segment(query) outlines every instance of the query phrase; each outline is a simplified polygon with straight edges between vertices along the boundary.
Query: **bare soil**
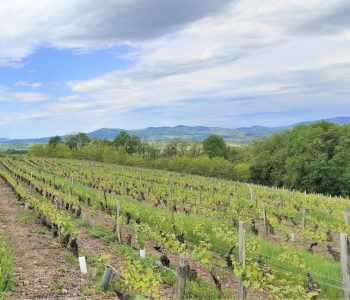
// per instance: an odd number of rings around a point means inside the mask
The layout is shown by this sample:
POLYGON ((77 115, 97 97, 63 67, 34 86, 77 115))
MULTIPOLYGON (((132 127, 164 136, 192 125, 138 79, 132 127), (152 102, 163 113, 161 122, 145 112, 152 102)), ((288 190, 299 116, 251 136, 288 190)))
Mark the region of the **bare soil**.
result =
POLYGON ((81 276, 78 263, 69 259, 70 253, 60 245, 44 227, 32 220, 24 224, 23 217, 24 207, 20 205, 11 189, 0 178, 0 232, 7 236, 10 244, 14 252, 15 262, 15 272, 16 286, 14 290, 7 293, 6 299, 86 299, 82 292, 83 286, 88 284, 88 278, 81 276))

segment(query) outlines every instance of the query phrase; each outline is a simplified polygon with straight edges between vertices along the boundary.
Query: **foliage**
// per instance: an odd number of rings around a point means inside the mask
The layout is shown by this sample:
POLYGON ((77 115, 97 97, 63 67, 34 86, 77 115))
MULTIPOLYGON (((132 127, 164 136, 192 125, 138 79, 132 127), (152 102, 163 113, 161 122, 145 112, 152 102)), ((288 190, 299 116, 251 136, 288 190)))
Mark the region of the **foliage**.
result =
POLYGON ((66 139, 65 140, 65 144, 71 149, 76 149, 76 150, 80 149, 90 142, 90 138, 84 133, 81 133, 80 131, 80 133, 68 135, 66 139))
POLYGON ((151 267, 143 267, 141 261, 133 259, 126 260, 127 267, 122 271, 122 275, 124 279, 125 284, 141 294, 153 299, 160 299, 159 290, 159 285, 161 282, 161 278, 159 274, 155 272, 151 267))
POLYGON ((11 289, 14 285, 14 279, 13 275, 14 271, 13 258, 12 251, 13 251, 4 240, 4 239, 0 234, 0 299, 2 299, 2 294, 3 292, 11 289))
POLYGON ((206 153, 210 158, 215 157, 224 157, 226 150, 226 144, 224 140, 221 136, 213 134, 213 135, 208 136, 207 138, 203 140, 203 147, 204 153, 206 153))
POLYGON ((136 153, 140 153, 142 143, 140 138, 134 135, 130 135, 126 132, 122 130, 114 139, 112 143, 117 148, 122 148, 124 149, 126 153, 131 154, 136 153))
POLYGON ((251 178, 254 182, 267 185, 282 186, 303 191, 321 193, 335 195, 344 195, 348 194, 348 190, 350 161, 350 125, 341 126, 323 121, 308 126, 302 125, 298 125, 292 130, 277 134, 271 137, 260 140, 254 143, 253 148, 253 160, 251 164, 251 178))
POLYGON ((61 137, 57 135, 58 136, 51 137, 49 140, 48 144, 51 146, 55 146, 62 142, 62 141, 61 137))

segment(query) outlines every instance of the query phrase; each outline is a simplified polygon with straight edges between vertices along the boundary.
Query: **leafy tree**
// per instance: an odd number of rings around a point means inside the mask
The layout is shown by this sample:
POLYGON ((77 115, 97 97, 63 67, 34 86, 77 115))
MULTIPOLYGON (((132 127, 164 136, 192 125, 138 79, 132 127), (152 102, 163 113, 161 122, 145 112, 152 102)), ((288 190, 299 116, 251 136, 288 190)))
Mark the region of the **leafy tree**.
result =
POLYGON ((180 146, 181 139, 177 138, 173 138, 175 139, 172 139, 168 142, 163 151, 163 155, 166 157, 173 157, 177 156, 180 152, 179 148, 180 146))
POLYGON ((48 155, 48 150, 46 146, 47 145, 41 144, 35 144, 29 149, 28 154, 28 155, 33 156, 39 156, 44 157, 48 155))
POLYGON ((114 146, 118 148, 123 147, 128 154, 139 153, 140 153, 141 147, 142 147, 142 143, 140 138, 134 135, 130 135, 126 132, 125 131, 121 131, 114 139, 112 143, 113 143, 114 146))
POLYGON ((62 143, 60 143, 54 146, 49 147, 49 155, 53 157, 64 158, 71 158, 72 156, 72 154, 69 148, 66 144, 62 143))
POLYGON ((350 158, 350 126, 341 126, 323 121, 308 126, 302 125, 297 126, 292 130, 277 134, 271 137, 260 140, 254 143, 253 147, 253 158, 250 171, 252 181, 261 184, 282 186, 303 191, 324 193, 334 195, 343 194, 347 193, 345 185, 347 184, 348 169, 350 158))
POLYGON ((203 147, 204 153, 208 155, 210 158, 215 157, 224 157, 226 150, 226 144, 223 138, 217 135, 212 134, 214 135, 210 135, 205 139, 203 141, 203 147))
POLYGON ((201 155, 203 150, 202 148, 202 144, 199 142, 192 142, 190 146, 190 148, 188 152, 189 156, 192 157, 197 157, 201 155))
POLYGON ((75 134, 72 134, 68 136, 65 140, 65 144, 71 149, 73 149, 77 150, 83 147, 90 142, 90 138, 84 133, 79 133, 75 134))
POLYGON ((54 146, 57 145, 62 142, 62 141, 61 137, 57 135, 57 136, 52 137, 50 138, 48 143, 49 143, 50 146, 54 146))
POLYGON ((91 140, 91 144, 95 146, 102 147, 106 146, 110 146, 112 145, 112 141, 106 139, 94 138, 91 140))

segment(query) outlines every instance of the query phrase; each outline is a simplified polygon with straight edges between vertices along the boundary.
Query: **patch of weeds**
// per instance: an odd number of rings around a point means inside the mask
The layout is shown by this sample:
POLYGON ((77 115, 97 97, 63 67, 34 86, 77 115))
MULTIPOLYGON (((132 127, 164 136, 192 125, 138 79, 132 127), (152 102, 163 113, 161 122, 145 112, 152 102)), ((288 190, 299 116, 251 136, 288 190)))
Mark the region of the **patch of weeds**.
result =
POLYGON ((39 228, 35 229, 35 232, 41 235, 43 235, 47 234, 47 229, 43 227, 37 227, 39 228))
POLYGON ((33 211, 27 210, 29 211, 20 211, 18 215, 18 220, 21 226, 25 226, 36 223, 37 218, 37 214, 33 211))
POLYGON ((215 287, 207 282, 203 279, 199 277, 194 281, 187 281, 185 295, 186 293, 185 298, 194 299, 232 299, 232 294, 224 292, 222 296, 215 287))
POLYGON ((63 273, 64 273, 68 272, 67 268, 64 266, 60 266, 58 270, 58 272, 63 273))
POLYGON ((112 232, 101 226, 92 226, 94 227, 89 227, 89 232, 91 235, 104 241, 107 243, 115 242, 117 239, 116 234, 112 232))
POLYGON ((74 253, 68 252, 65 255, 65 260, 71 265, 75 265, 79 262, 76 261, 78 261, 76 257, 72 254, 74 253))
POLYGON ((6 291, 10 290, 14 287, 15 283, 15 280, 13 275, 14 271, 13 258, 13 248, 9 247, 8 243, 4 241, 4 240, 0 235, 0 300, 2 297, 2 293, 6 291))
POLYGON ((82 288, 82 292, 84 295, 85 296, 89 296, 93 295, 95 291, 93 287, 89 285, 87 285, 82 288))

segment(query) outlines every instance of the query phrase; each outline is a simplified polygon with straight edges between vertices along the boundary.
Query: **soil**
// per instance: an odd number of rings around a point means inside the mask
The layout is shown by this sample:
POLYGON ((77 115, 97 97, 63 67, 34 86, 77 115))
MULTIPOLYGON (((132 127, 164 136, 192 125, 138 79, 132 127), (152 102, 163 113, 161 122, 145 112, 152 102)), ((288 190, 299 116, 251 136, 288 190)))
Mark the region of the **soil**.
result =
POLYGON ((82 292, 83 286, 88 285, 90 280, 80 274, 79 266, 77 262, 73 264, 69 259, 70 253, 60 245, 44 227, 33 221, 24 224, 22 219, 24 207, 20 205, 11 189, 0 178, 0 232, 8 238, 10 245, 14 250, 16 287, 13 291, 9 292, 4 296, 7 299, 85 299, 82 292))

